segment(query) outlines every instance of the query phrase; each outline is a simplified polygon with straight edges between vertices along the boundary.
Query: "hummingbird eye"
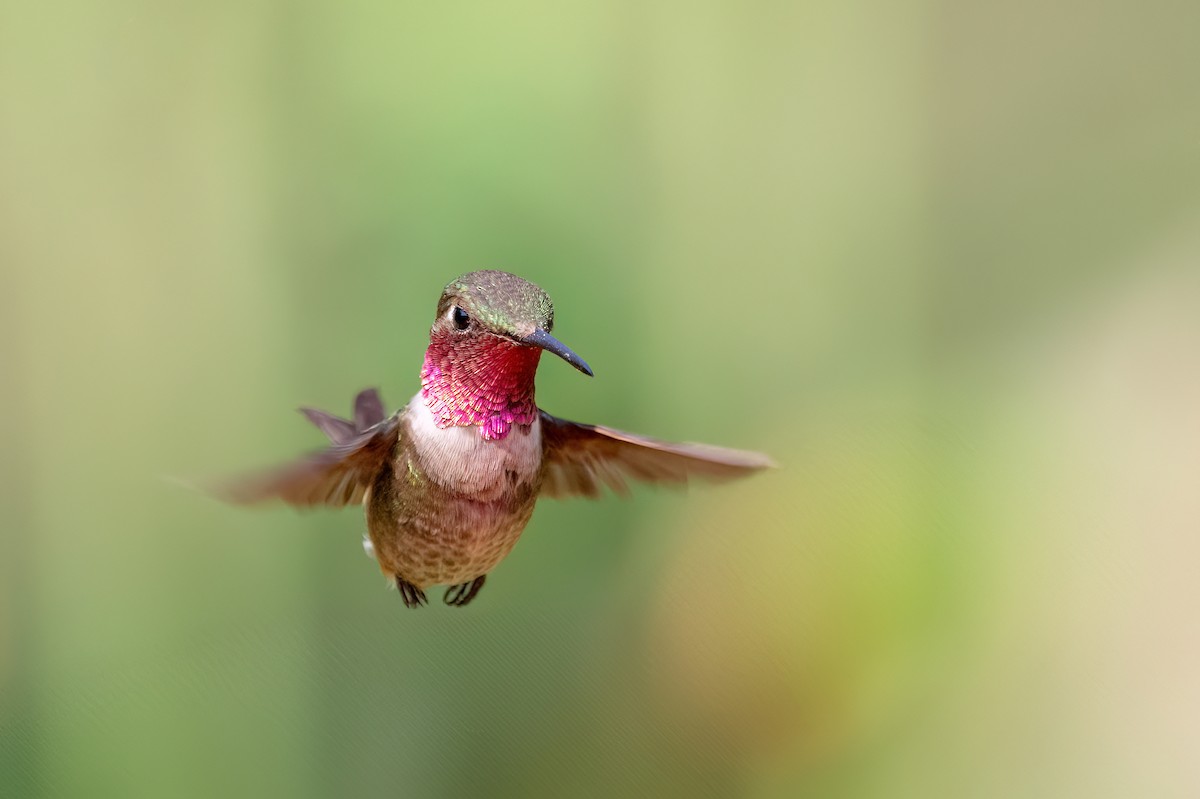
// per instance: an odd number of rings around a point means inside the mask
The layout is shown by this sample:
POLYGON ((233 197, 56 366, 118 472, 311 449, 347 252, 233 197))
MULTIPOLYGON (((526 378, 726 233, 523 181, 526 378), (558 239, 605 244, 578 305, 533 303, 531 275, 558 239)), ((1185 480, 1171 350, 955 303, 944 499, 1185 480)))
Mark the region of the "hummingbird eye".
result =
POLYGON ((454 306, 451 312, 451 319, 457 329, 461 330, 465 330, 468 326, 470 322, 470 316, 460 307, 454 306))

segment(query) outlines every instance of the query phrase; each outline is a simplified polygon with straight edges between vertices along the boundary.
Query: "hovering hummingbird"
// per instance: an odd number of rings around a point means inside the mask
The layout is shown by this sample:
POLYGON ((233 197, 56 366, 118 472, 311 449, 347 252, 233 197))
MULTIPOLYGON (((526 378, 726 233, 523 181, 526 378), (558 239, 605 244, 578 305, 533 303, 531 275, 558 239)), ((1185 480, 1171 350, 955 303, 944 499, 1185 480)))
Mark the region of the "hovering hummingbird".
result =
POLYGON ((365 505, 368 539, 363 543, 409 608, 426 604, 426 587, 446 584, 445 604, 464 607, 478 594, 489 572, 510 552, 531 517, 538 497, 598 496, 602 486, 627 494, 627 479, 680 484, 692 476, 717 481, 740 477, 773 464, 762 454, 695 444, 672 444, 603 427, 569 422, 540 410, 534 400, 535 373, 542 351, 552 352, 588 376, 594 374, 585 361, 551 334, 555 317, 549 296, 532 282, 502 271, 485 270, 468 273, 448 284, 440 297, 421 373, 421 389, 404 408, 387 418, 377 390, 365 389, 355 399, 353 421, 310 408, 300 409, 332 442, 328 448, 281 467, 232 482, 219 493, 234 503, 253 503, 276 498, 297 507, 365 505))

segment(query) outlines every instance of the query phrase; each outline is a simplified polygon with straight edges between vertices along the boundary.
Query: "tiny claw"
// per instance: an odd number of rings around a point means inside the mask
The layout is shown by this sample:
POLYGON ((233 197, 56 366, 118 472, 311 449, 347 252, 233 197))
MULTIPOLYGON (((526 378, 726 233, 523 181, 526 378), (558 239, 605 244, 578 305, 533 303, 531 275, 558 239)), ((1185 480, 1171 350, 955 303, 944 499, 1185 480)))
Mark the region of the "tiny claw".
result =
POLYGON ((416 608, 424 605, 428 602, 426 596, 423 590, 412 584, 397 577, 396 582, 397 588, 407 608, 416 608))
POLYGON ((463 607, 472 601, 484 584, 487 575, 481 575, 473 580, 450 587, 443 596, 445 604, 455 607, 463 607))

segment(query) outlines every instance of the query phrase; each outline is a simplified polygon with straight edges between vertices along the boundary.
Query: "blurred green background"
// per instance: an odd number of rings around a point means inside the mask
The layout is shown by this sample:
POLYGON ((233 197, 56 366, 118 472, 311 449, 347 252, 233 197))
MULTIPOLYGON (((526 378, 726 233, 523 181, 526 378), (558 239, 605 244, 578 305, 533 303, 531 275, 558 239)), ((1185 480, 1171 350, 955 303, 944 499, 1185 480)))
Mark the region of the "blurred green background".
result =
POLYGON ((0 796, 65 796, 1196 796, 1200 790, 1200 121, 1200 6, 1193 2, 793 3, 90 3, 7 1, 0 19, 0 796), (406 610, 361 551, 362 514, 225 508, 177 482, 276 462, 322 441, 292 409, 304 403, 344 413, 358 388, 379 384, 392 408, 411 397, 439 290, 459 272, 501 267, 540 283, 557 302, 557 333, 596 368, 590 381, 554 359, 544 361, 537 399, 551 412, 664 437, 767 450, 783 468, 730 487, 541 505, 522 541, 471 608, 406 610))

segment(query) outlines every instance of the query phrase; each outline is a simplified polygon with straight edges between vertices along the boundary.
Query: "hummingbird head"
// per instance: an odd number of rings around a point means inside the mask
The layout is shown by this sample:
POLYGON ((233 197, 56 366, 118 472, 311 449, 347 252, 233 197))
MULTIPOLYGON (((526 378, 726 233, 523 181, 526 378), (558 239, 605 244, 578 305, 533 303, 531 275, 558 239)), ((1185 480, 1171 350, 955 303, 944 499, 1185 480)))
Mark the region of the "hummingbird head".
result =
POLYGON ((552 352, 589 376, 593 373, 584 360, 550 334, 554 323, 553 305, 548 295, 538 286, 515 275, 495 270, 483 270, 464 274, 447 285, 439 301, 422 372, 422 393, 440 427, 478 425, 484 438, 496 439, 505 437, 513 424, 531 425, 538 411, 534 402, 534 377, 542 350, 552 352))

